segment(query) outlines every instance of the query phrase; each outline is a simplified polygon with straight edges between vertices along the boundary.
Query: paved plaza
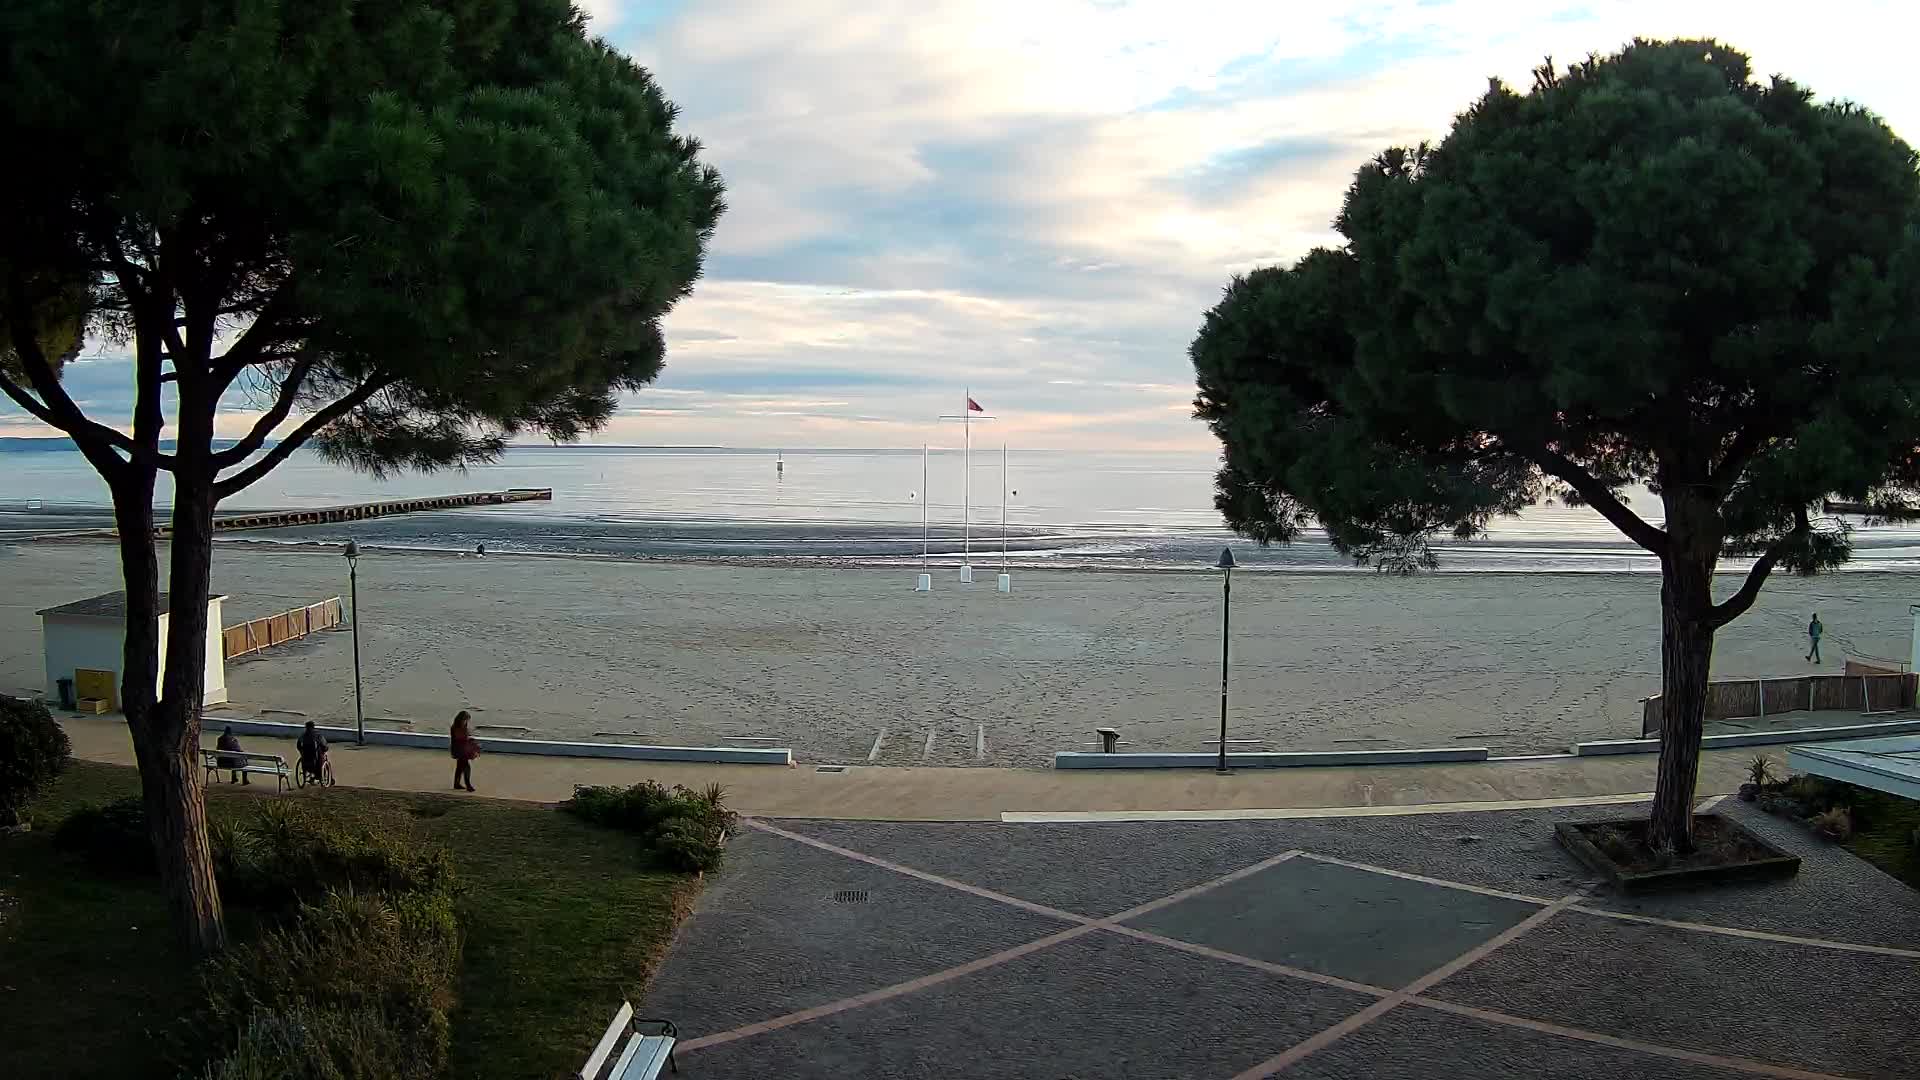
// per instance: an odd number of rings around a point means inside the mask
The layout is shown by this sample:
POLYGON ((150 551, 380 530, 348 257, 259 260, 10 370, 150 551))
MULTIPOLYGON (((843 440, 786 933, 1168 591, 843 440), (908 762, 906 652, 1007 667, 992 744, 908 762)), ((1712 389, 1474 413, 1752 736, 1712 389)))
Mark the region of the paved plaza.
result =
POLYGON ((1553 823, 1639 815, 1645 807, 1615 806, 1374 818, 1100 824, 1023 824, 756 820, 735 842, 647 993, 641 1014, 673 1018, 683 1035, 678 1064, 687 1077, 1055 1077, 1560 1078, 1911 1077, 1920 1072, 1912 1035, 1920 1028, 1920 894, 1803 831, 1730 800, 1718 807, 1806 860, 1797 879, 1637 899, 1612 896, 1551 842, 1553 823))

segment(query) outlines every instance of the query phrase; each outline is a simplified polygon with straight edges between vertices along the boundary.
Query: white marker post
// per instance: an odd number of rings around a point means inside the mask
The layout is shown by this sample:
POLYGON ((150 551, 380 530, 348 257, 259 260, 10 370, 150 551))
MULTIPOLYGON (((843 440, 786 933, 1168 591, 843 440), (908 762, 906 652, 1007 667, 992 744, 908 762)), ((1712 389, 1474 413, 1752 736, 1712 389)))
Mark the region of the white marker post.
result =
MULTIPOLYGON (((971 471, 970 456, 971 448, 970 429, 975 405, 968 389, 963 392, 963 410, 958 416, 942 415, 939 420, 959 420, 963 425, 963 514, 963 561, 960 573, 960 582, 971 583, 973 579, 970 539, 971 511, 970 491, 971 485, 971 471)), ((995 419, 983 413, 978 419, 985 421, 995 419)))
POLYGON ((1008 512, 1008 480, 1007 445, 1003 442, 1002 463, 1002 515, 1001 528, 1002 550, 1001 568, 997 581, 997 591, 1001 593, 1011 593, 1011 581, 1008 569, 1008 546, 1007 534, 1008 512))

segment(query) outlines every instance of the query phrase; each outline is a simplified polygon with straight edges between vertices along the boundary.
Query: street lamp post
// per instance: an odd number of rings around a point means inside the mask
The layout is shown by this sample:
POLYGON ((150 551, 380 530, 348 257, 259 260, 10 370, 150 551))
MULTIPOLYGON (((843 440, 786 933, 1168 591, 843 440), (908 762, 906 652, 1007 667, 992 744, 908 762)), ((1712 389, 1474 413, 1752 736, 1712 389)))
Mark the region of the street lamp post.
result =
POLYGON ((1221 665, 1220 724, 1217 773, 1224 775, 1229 773, 1227 754, 1228 688, 1230 625, 1231 574, 1236 564, 1230 548, 1224 548, 1216 566, 1223 571, 1223 610, 1221 665))
POLYGON ((357 560, 359 550, 355 541, 349 539, 342 553, 350 565, 350 595, 352 612, 351 625, 353 648, 357 743, 364 746, 364 717, 362 699, 359 627, 357 593, 357 560))

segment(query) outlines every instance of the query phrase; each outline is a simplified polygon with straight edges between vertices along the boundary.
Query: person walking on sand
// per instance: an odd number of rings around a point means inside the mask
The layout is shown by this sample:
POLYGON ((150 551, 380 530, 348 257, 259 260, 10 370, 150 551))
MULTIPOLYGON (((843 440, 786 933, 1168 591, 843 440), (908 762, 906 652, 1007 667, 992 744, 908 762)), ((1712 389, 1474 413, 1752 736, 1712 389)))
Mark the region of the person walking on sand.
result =
POLYGON ((1824 627, 1816 611, 1812 617, 1807 629, 1810 646, 1806 659, 1816 664, 1821 663, 1820 644, 1824 627))
POLYGON ((453 788, 459 790, 474 791, 472 780, 472 761, 480 752, 479 742, 471 734, 470 714, 463 709, 454 718, 450 734, 450 753, 455 762, 453 788))
MULTIPOLYGON (((245 757, 224 755, 219 758, 219 768, 232 770, 230 781, 250 786, 250 776, 244 771, 245 757)), ((241 745, 230 724, 217 739, 217 750, 239 754, 243 752, 241 745)))

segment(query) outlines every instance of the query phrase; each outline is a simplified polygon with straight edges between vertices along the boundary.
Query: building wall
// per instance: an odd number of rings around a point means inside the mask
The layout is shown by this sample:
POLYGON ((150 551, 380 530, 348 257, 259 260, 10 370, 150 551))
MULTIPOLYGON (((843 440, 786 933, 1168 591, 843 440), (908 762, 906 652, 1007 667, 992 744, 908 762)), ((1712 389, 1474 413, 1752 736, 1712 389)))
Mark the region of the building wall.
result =
MULTIPOLYGON (((120 619, 76 616, 42 615, 46 681, 45 692, 48 702, 59 702, 58 679, 71 678, 77 668, 112 670, 117 688, 123 683, 124 622, 120 619)), ((223 611, 220 599, 210 600, 206 665, 203 677, 204 703, 219 704, 228 701, 221 636, 223 611)), ((165 671, 169 616, 159 616, 159 672, 165 671)))

